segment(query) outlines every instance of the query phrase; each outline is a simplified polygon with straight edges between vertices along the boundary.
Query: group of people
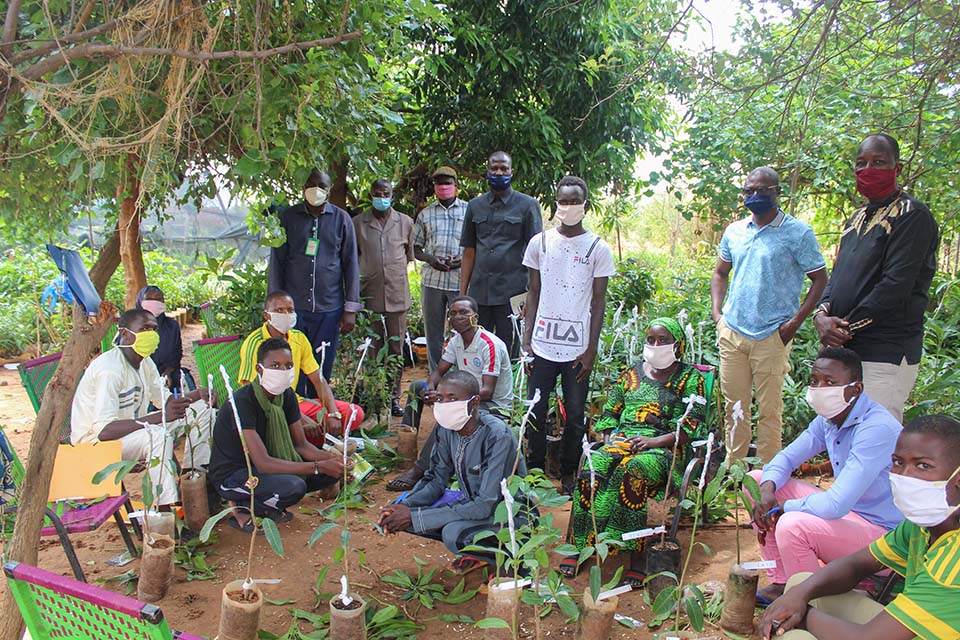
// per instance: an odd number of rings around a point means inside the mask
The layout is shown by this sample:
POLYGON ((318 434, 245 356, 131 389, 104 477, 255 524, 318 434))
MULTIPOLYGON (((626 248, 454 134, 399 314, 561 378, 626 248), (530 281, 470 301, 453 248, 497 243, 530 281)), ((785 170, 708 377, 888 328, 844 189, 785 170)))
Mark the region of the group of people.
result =
MULTIPOLYGON (((391 371, 392 414, 418 429, 425 405, 432 405, 436 425, 413 468, 387 483, 402 496, 381 509, 380 524, 387 533, 406 531, 440 540, 459 557, 478 531, 499 527, 494 520, 502 478, 545 465, 547 409, 559 378, 565 411, 560 452, 561 489, 573 495, 572 536, 579 549, 591 545, 601 532, 631 556, 626 581, 643 584, 642 543, 621 537, 646 526, 647 500, 662 498, 681 471, 690 443, 707 435, 707 371, 687 360, 687 331, 675 318, 657 318, 647 326, 642 360, 630 364, 606 393, 606 403, 593 428, 606 442, 590 454, 590 470, 580 468, 587 396, 604 317, 607 282, 616 271, 609 245, 582 225, 589 208, 589 189, 582 179, 568 175, 557 184, 555 226, 545 231, 538 201, 512 189, 512 158, 498 151, 487 160, 488 191, 466 203, 458 198, 457 172, 446 165, 432 173, 436 198, 414 220, 394 209, 392 186, 380 179, 371 188, 372 209, 353 218, 329 202, 330 177, 315 170, 304 184, 304 200, 281 214, 287 242, 272 251, 263 325, 245 340, 236 404, 257 477, 256 515, 283 520, 305 492, 331 484, 344 473, 342 459, 322 450, 325 437, 362 421, 362 408, 334 398, 328 383, 340 333, 351 331, 362 308, 383 314, 373 326, 390 349, 399 352, 410 302, 407 263, 422 261, 422 301, 430 374, 412 384, 405 407, 400 406, 400 370, 391 371), (526 397, 533 404, 524 455, 509 422, 514 392, 512 361, 519 357, 528 373, 526 397)), ((751 472, 761 489, 753 519, 764 559, 776 562, 757 601, 768 605, 763 633, 812 633, 815 638, 898 637, 948 638, 960 633, 960 610, 942 605, 960 586, 960 421, 932 415, 901 426, 904 405, 917 377, 928 291, 936 266, 937 226, 928 208, 899 188, 899 147, 894 139, 880 133, 862 141, 855 160, 856 187, 868 202, 848 221, 830 274, 811 228, 779 208, 780 178, 769 166, 751 170, 741 190, 748 216, 725 229, 711 283, 713 314, 717 327, 726 439, 730 459, 748 458, 753 440, 762 466, 751 472), (823 347, 810 369, 807 401, 818 416, 792 443, 782 448, 783 387, 793 337, 811 314, 823 347), (845 621, 846 609, 831 608, 827 596, 844 593, 884 566, 906 576, 905 590, 884 612, 845 621), (825 492, 791 477, 802 462, 826 451, 836 479, 825 492), (758 413, 753 437, 754 387, 758 413)), ((191 466, 206 467, 221 496, 238 504, 233 525, 248 530, 246 472, 232 411, 221 411, 213 421, 206 390, 163 392, 159 367, 152 360, 163 310, 150 303, 121 315, 116 348, 95 360, 79 385, 73 411, 73 440, 121 439, 125 458, 171 456, 174 429, 189 423, 199 434, 187 459, 191 466)), ((167 480, 159 503, 176 501, 176 485, 167 480)), ((563 562, 560 570, 575 575, 577 562, 563 562)))

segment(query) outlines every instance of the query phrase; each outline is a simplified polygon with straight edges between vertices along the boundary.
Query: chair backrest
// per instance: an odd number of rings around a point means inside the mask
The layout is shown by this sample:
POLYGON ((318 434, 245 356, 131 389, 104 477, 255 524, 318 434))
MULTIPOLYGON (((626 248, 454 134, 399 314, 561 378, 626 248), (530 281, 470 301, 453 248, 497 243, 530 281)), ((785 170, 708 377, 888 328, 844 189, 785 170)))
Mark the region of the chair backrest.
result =
POLYGON ((22 485, 24 474, 24 469, 20 460, 0 426, 0 504, 16 504, 19 500, 19 492, 22 485))
POLYGON ((53 376, 59 364, 62 355, 61 351, 26 361, 19 365, 18 370, 23 385, 34 409, 38 414, 45 388, 53 376))
POLYGON ((219 323, 216 318, 215 310, 212 302, 207 302, 200 305, 199 310, 201 318, 204 323, 207 330, 207 334, 209 338, 220 337, 223 331, 219 323))
POLYGON ((114 340, 118 331, 118 320, 114 319, 108 327, 107 332, 101 341, 101 352, 104 353, 110 350, 114 347, 114 340))
POLYGON ((111 464, 122 460, 122 443, 118 440, 102 442, 71 445, 60 445, 56 457, 48 498, 51 502, 59 500, 75 498, 97 498, 105 495, 109 497, 119 496, 123 491, 121 484, 113 481, 116 474, 112 474, 97 485, 92 482, 94 474, 111 464))
POLYGON ((161 611, 158 607, 108 590, 20 563, 8 562, 4 566, 8 584, 22 614, 27 628, 33 640, 45 640, 55 638, 92 638, 114 640, 148 639, 153 640, 169 640, 173 637, 161 611))
POLYGON ((714 425, 717 416, 723 415, 722 404, 722 398, 719 393, 715 393, 718 389, 716 382, 718 373, 716 367, 711 365, 697 364, 692 365, 704 376, 704 383, 705 397, 707 401, 706 412, 706 423, 709 429, 713 429, 724 425, 714 425))
POLYGON ((224 366, 231 380, 231 384, 235 390, 238 385, 237 379, 240 366, 240 349, 242 345, 242 336, 235 335, 194 341, 194 353, 199 376, 197 383, 201 388, 208 385, 208 375, 212 375, 214 388, 222 403, 226 398, 226 389, 223 378, 219 370, 220 364, 224 366))

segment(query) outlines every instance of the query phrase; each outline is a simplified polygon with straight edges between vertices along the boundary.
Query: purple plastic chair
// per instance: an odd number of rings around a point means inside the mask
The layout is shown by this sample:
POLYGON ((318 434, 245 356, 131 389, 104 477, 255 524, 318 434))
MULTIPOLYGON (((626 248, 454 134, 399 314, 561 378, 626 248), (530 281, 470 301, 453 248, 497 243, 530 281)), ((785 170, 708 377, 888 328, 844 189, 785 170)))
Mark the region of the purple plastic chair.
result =
POLYGON ((98 587, 21 563, 9 562, 3 566, 7 581, 32 639, 43 640, 62 638, 93 638, 105 640, 171 640, 177 638, 181 640, 203 640, 198 636, 170 630, 160 609, 156 606, 98 587))

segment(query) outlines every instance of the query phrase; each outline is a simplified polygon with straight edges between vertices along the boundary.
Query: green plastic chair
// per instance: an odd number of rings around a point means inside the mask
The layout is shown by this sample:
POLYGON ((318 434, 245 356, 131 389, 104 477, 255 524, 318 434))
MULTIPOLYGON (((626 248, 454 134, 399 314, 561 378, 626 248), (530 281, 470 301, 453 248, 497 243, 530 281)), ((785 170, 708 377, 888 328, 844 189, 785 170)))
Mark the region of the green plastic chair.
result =
POLYGON ((232 387, 236 389, 238 385, 238 377, 241 359, 240 352, 243 340, 240 335, 210 338, 194 341, 194 353, 199 375, 197 382, 198 386, 203 387, 207 385, 209 375, 213 375, 213 387, 222 403, 226 400, 226 387, 219 366, 224 366, 230 378, 232 387))
MULTIPOLYGON (((39 413, 44 392, 59 365, 62 353, 58 352, 27 361, 19 364, 18 371, 22 384, 36 413, 39 413)), ((70 442, 70 434, 71 424, 69 412, 60 430, 60 443, 65 444, 70 442)))
POLYGON ((118 331, 118 323, 116 318, 109 326, 107 332, 101 341, 101 353, 104 353, 110 350, 114 347, 114 340, 118 331))
POLYGON ((102 640, 202 640, 196 636, 171 630, 158 607, 100 587, 81 582, 21 563, 9 562, 3 565, 7 581, 30 635, 33 640, 49 640, 65 638, 86 638, 102 640))
POLYGON ((207 331, 208 338, 212 338, 221 336, 223 331, 216 317, 214 306, 212 302, 203 303, 199 308, 199 312, 207 331))

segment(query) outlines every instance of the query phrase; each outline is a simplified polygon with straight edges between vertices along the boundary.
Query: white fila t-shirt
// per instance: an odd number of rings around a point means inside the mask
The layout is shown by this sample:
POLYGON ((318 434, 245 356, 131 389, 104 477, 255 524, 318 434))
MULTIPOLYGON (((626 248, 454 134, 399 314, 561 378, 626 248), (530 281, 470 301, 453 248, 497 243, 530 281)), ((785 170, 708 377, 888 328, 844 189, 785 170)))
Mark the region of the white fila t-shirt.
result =
POLYGON ((553 362, 569 362, 584 352, 588 347, 593 280, 602 277, 609 277, 615 274, 612 253, 607 243, 590 231, 571 238, 561 235, 555 227, 532 237, 527 246, 523 261, 524 266, 539 270, 541 284, 537 317, 525 319, 535 323, 532 335, 531 346, 535 354, 553 362))

